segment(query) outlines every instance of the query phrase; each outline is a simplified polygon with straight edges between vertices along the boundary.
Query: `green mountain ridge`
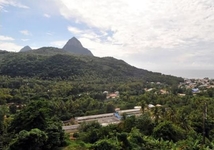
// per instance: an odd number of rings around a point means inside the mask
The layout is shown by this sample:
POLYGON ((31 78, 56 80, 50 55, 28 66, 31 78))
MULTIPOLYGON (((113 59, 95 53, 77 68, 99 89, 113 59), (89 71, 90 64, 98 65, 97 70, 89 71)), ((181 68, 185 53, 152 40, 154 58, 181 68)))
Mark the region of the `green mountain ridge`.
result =
POLYGON ((163 82, 169 84, 180 83, 183 79, 168 75, 164 75, 160 73, 156 73, 149 71, 137 68, 128 64, 122 60, 119 60, 112 57, 105 57, 101 58, 92 56, 74 55, 65 51, 61 49, 50 47, 44 47, 39 49, 21 53, 0 53, 0 75, 5 75, 13 77, 21 76, 22 77, 35 77, 43 79, 53 79, 51 78, 67 79, 75 81, 94 82, 101 82, 105 83, 114 82, 121 82, 129 80, 134 81, 138 80, 154 82, 163 82))

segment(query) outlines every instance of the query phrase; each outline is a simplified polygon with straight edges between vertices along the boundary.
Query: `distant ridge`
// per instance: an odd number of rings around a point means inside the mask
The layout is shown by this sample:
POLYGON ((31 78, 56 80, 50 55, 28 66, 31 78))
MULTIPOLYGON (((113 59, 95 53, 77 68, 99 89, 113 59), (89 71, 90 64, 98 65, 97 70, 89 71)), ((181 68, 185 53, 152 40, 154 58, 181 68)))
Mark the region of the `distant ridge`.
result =
POLYGON ((6 53, 0 54, 0 75, 3 75, 13 77, 33 77, 43 79, 67 79, 75 82, 96 83, 108 84, 117 82, 120 83, 136 81, 143 82, 158 82, 165 83, 170 85, 174 85, 184 81, 182 80, 184 79, 175 77, 149 71, 142 69, 137 68, 128 64, 122 60, 119 60, 112 57, 107 57, 101 58, 97 57, 93 57, 85 55, 74 55, 71 53, 56 48, 50 47, 44 47, 37 50, 33 50, 28 52, 22 53, 6 53))
POLYGON ((31 48, 31 47, 27 46, 23 47, 19 52, 25 52, 33 50, 31 48))
POLYGON ((68 41, 63 48, 63 50, 70 52, 74 54, 81 55, 93 56, 93 55, 90 50, 87 49, 83 47, 81 43, 77 38, 73 37, 69 40, 68 41))

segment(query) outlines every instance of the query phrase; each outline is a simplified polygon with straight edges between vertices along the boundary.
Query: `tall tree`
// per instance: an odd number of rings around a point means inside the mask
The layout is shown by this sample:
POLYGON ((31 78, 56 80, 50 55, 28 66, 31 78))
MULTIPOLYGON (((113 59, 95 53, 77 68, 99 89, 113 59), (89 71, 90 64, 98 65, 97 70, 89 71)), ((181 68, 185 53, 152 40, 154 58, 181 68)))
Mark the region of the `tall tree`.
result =
POLYGON ((24 149, 31 149, 31 145, 27 144, 31 140, 35 141, 35 145, 38 140, 41 134, 47 136, 47 139, 42 141, 42 142, 46 142, 45 143, 42 149, 52 149, 55 147, 62 146, 64 143, 64 132, 62 129, 62 124, 60 120, 54 116, 52 116, 52 112, 49 107, 50 107, 49 102, 47 101, 33 101, 17 114, 12 121, 10 126, 9 127, 9 132, 17 135, 13 137, 19 136, 18 137, 20 138, 16 139, 15 137, 16 142, 11 144, 13 148, 18 145, 21 150, 21 146, 24 149), (22 143, 26 142, 27 145, 23 144, 19 144, 22 143), (34 129, 36 128, 37 130, 34 129))

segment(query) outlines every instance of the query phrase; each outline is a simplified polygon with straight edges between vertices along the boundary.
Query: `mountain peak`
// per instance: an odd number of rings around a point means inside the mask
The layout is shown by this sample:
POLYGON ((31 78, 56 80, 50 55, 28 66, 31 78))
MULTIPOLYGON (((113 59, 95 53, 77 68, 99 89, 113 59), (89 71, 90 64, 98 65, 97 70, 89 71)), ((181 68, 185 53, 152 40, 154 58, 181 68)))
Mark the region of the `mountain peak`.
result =
POLYGON ((70 39, 69 40, 66 44, 67 45, 75 46, 80 48, 84 48, 83 47, 81 43, 76 37, 73 37, 70 39))
POLYGON ((83 47, 81 43, 76 37, 72 37, 72 38, 68 40, 68 41, 63 48, 63 50, 70 52, 74 54, 82 55, 86 55, 93 56, 93 55, 90 50, 87 49, 83 47))
POLYGON ((23 47, 20 51, 21 52, 31 51, 32 50, 30 46, 26 45, 28 46, 23 47))

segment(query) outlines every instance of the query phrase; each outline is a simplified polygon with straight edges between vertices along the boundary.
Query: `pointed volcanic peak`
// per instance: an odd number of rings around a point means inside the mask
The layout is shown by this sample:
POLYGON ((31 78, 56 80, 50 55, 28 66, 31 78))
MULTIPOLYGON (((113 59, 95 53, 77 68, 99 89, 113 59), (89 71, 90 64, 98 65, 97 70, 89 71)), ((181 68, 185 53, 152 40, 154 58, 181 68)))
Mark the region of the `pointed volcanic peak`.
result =
POLYGON ((72 38, 67 42, 63 48, 63 50, 70 52, 74 54, 80 55, 84 55, 93 56, 93 55, 90 50, 87 50, 89 49, 83 47, 81 43, 77 38, 74 37, 72 38))
POLYGON ((31 48, 31 47, 27 46, 23 47, 19 52, 25 52, 33 50, 31 48))

